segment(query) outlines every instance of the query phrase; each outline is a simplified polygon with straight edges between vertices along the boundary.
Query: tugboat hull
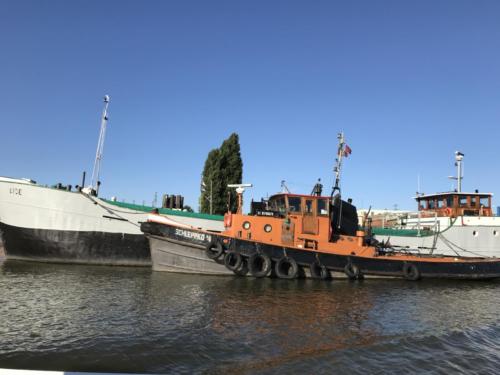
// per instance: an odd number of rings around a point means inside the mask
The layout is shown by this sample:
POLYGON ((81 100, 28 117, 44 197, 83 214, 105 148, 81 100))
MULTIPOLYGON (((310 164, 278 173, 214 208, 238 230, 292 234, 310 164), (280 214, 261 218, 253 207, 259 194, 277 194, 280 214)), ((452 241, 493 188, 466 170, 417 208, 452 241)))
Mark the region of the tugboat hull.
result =
POLYGON ((179 273, 204 274, 211 275, 233 275, 233 272, 228 270, 223 263, 215 261, 207 257, 205 253, 205 247, 197 243, 181 241, 167 237, 148 235, 151 252, 152 262, 154 271, 163 271, 179 273))
MULTIPOLYGON (((175 252, 176 261, 182 260, 183 267, 188 268, 190 273, 211 274, 193 257, 193 253, 202 254, 206 246, 212 243, 224 243, 225 252, 231 251, 240 254, 246 262, 253 254, 261 254, 270 258, 274 265, 281 259, 285 257, 293 259, 299 267, 308 269, 314 263, 318 263, 330 271, 346 272, 346 268, 356 268, 359 273, 355 278, 372 275, 376 276, 397 277, 410 279, 431 278, 464 279, 491 279, 500 277, 500 260, 496 259, 447 257, 439 256, 419 256, 381 252, 377 257, 367 257, 352 255, 343 255, 311 250, 286 247, 233 238, 218 234, 189 229, 179 228, 171 225, 150 222, 142 224, 141 228, 149 239, 152 253, 153 269, 160 271, 187 272, 173 266, 174 258, 160 255, 164 252, 171 253, 175 252), (168 262, 161 264, 167 258, 168 262)), ((232 272, 222 272, 222 264, 223 254, 216 263, 212 260, 214 267, 222 274, 232 274, 232 272)), ((204 263, 209 259, 205 255, 204 263)))

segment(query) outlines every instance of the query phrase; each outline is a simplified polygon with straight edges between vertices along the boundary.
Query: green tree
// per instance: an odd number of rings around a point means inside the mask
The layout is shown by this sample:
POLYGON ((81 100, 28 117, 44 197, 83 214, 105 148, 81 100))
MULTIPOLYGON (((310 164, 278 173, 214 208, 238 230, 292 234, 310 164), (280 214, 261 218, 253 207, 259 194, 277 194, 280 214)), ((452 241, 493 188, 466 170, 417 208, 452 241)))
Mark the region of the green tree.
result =
POLYGON ((229 138, 224 141, 220 148, 220 157, 221 177, 223 181, 223 188, 225 209, 227 210, 228 193, 230 196, 230 210, 235 213, 237 209, 237 200, 236 193, 234 188, 227 188, 228 184, 242 184, 243 166, 240 150, 239 137, 236 133, 232 133, 229 138))
POLYGON ((227 187, 228 184, 240 184, 242 180, 243 163, 242 162, 238 135, 234 133, 222 143, 221 147, 210 151, 207 157, 202 175, 202 192, 200 198, 200 211, 204 213, 210 213, 210 199, 212 199, 212 213, 222 215, 227 211, 227 202, 230 195, 230 211, 235 212, 237 208, 236 194, 234 190, 227 187))
POLYGON ((186 204, 183 208, 184 211, 188 212, 193 213, 194 211, 191 206, 187 205, 186 204))
POLYGON ((211 201, 216 194, 216 186, 217 182, 220 178, 217 174, 219 167, 218 168, 219 160, 219 156, 220 152, 219 149, 212 149, 209 153, 206 159, 202 175, 201 187, 200 204, 200 212, 205 213, 214 213, 213 206, 213 200, 211 206, 211 201))

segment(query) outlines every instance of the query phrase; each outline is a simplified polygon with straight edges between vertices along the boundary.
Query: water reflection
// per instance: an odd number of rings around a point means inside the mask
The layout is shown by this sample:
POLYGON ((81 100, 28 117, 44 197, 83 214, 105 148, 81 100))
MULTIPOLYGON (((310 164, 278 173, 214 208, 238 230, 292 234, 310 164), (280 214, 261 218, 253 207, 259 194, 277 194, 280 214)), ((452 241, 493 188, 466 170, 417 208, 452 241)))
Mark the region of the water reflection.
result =
MULTIPOLYGON (((482 330, 496 330, 500 283, 482 282, 427 282, 411 283, 400 280, 368 280, 361 282, 262 279, 181 275, 156 272, 141 268, 72 266, 16 262, 7 261, 0 266, 0 367, 85 371, 172 372, 179 373, 208 372, 235 372, 298 371, 304 363, 321 368, 357 361, 360 351, 377 351, 378 355, 390 362, 395 342, 402 344, 399 350, 425 354, 426 348, 436 348, 436 342, 451 334, 482 330), (414 342, 421 343, 415 351, 414 342)), ((499 343, 488 336, 487 340, 475 337, 473 345, 484 345, 482 352, 488 353, 489 346, 499 343)))

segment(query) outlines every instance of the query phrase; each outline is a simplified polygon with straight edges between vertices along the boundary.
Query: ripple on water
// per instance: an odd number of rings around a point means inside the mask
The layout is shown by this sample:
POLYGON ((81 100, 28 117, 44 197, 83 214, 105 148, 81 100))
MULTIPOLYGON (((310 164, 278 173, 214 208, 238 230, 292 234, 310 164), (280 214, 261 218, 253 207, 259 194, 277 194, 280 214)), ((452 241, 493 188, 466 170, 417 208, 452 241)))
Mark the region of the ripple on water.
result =
POLYGON ((500 301, 499 283, 475 282, 426 282, 412 283, 396 280, 382 280, 317 282, 310 280, 287 281, 283 280, 181 275, 154 272, 143 268, 95 267, 6 262, 0 267, 0 367, 35 368, 48 370, 207 373, 341 372, 396 372, 403 369, 412 372, 468 372, 475 370, 486 372, 498 366, 499 326, 497 307, 500 301))

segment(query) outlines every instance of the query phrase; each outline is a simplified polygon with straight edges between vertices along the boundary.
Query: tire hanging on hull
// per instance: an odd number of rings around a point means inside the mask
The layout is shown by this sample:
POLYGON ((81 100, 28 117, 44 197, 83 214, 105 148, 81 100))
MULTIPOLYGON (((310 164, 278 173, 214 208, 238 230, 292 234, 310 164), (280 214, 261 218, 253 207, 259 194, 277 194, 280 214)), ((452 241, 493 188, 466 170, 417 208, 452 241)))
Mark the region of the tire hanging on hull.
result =
POLYGON ((298 277, 299 273, 299 268, 296 262, 293 258, 287 256, 283 256, 277 263, 276 261, 275 270, 276 274, 279 278, 286 279, 294 279, 298 277))
POLYGON ((272 267, 272 262, 269 256, 262 254, 258 253, 251 255, 248 261, 248 265, 251 275, 258 278, 268 276, 271 271, 272 267))
POLYGON ((344 268, 344 272, 349 279, 352 280, 362 279, 363 277, 360 270, 358 266, 349 262, 344 268))
POLYGON ((311 278, 319 280, 326 280, 331 279, 331 275, 329 270, 323 265, 321 265, 318 261, 314 261, 314 262, 310 264, 309 271, 310 269, 311 278))
POLYGON ((214 260, 218 259, 223 253, 224 249, 221 242, 219 241, 211 241, 210 243, 206 245, 205 249, 205 253, 208 258, 214 260))
POLYGON ((233 270, 234 273, 239 276, 245 276, 248 274, 249 270, 248 264, 246 260, 244 259, 243 259, 239 268, 235 270, 233 270))
POLYGON ((224 259, 224 264, 226 268, 234 272, 240 268, 242 264, 243 260, 243 258, 241 254, 233 251, 230 251, 225 254, 224 259))
POLYGON ((415 264, 409 263, 404 263, 403 268, 403 274, 404 278, 411 281, 415 281, 419 280, 421 276, 420 272, 415 264))

